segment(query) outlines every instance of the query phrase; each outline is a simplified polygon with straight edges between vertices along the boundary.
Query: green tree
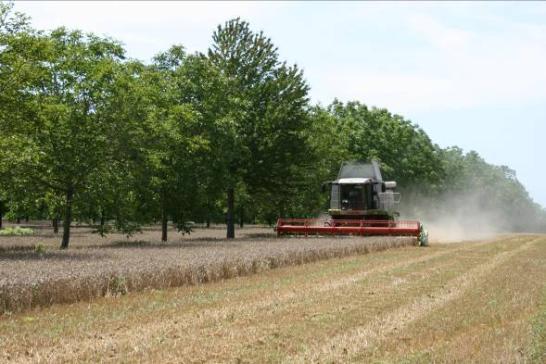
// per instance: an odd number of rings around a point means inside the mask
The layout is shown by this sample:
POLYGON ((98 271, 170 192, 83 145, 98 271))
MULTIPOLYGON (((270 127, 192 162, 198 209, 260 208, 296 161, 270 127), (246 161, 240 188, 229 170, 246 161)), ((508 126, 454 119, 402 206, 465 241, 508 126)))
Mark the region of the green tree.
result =
POLYGON ((328 110, 338 119, 338 127, 346 136, 340 140, 347 144, 340 146, 347 150, 352 159, 361 159, 366 160, 375 159, 381 162, 381 166, 385 179, 396 179, 401 186, 412 186, 427 185, 428 189, 442 178, 441 171, 441 160, 436 148, 425 132, 416 125, 398 115, 391 114, 387 109, 370 108, 358 102, 351 102, 344 104, 335 100, 328 110))
MULTIPOLYGON (((90 188, 90 182, 95 175, 99 175, 108 167, 109 141, 115 137, 116 129, 114 121, 104 112, 114 80, 116 68, 124 56, 123 48, 116 42, 89 34, 85 35, 78 31, 71 31, 61 28, 46 35, 41 34, 37 37, 40 43, 40 53, 25 66, 32 76, 23 86, 14 90, 15 96, 26 100, 17 103, 31 105, 24 115, 11 114, 11 118, 2 118, 0 128, 10 140, 10 151, 16 151, 17 158, 11 159, 7 169, 28 186, 63 197, 63 235, 61 247, 68 248, 70 238, 70 227, 73 217, 73 206, 79 195, 90 188)), ((25 50, 13 49, 14 53, 25 55, 25 50)))
MULTIPOLYGON (((465 206, 458 207, 470 217, 482 215, 490 217, 491 223, 495 224, 497 228, 507 231, 528 231, 544 229, 544 210, 532 200, 525 188, 518 180, 515 171, 506 166, 497 166, 489 164, 475 150, 465 153, 459 147, 450 147, 441 151, 444 171, 446 176, 442 184, 442 199, 449 201, 458 201, 465 206)), ((447 213, 440 208, 436 213, 447 213)), ((444 210, 451 207, 449 203, 449 206, 443 206, 444 210)))
POLYGON ((30 197, 25 191, 35 192, 20 178, 13 178, 13 173, 10 169, 10 164, 13 158, 20 157, 10 149, 19 144, 17 138, 11 135, 11 126, 18 126, 32 111, 33 95, 20 91, 27 89, 37 79, 38 75, 33 67, 43 54, 44 42, 39 33, 30 27, 29 19, 23 14, 13 11, 13 3, 0 2, 0 186, 0 220, 6 213, 10 212, 11 217, 27 215, 33 204, 34 195, 30 197))
POLYGON ((234 111, 230 114, 236 117, 224 140, 222 161, 226 174, 224 187, 227 192, 227 238, 234 238, 234 196, 236 187, 239 183, 243 183, 254 201, 275 198, 275 204, 279 212, 283 213, 285 201, 290 198, 289 192, 293 191, 292 181, 298 180, 297 176, 303 171, 297 165, 303 165, 308 148, 307 136, 305 129, 309 122, 308 111, 307 85, 304 80, 302 71, 295 66, 289 66, 279 60, 277 49, 269 39, 262 32, 256 33, 251 30, 248 23, 239 19, 233 19, 218 27, 213 36, 213 44, 208 53, 208 57, 213 64, 227 80, 227 93, 231 98, 229 104, 234 111))
POLYGON ((128 141, 122 154, 127 154, 131 165, 132 187, 137 200, 138 220, 148 222, 160 220, 162 228, 161 240, 167 241, 168 220, 175 222, 179 230, 187 229, 184 222, 190 218, 203 198, 201 177, 198 173, 203 170, 201 155, 207 155, 209 142, 204 133, 203 116, 194 107, 191 96, 191 81, 187 79, 188 72, 185 67, 188 57, 181 46, 175 46, 166 52, 159 54, 152 65, 148 66, 134 64, 131 78, 128 81, 130 101, 124 106, 129 109, 119 114, 119 118, 129 118, 131 137, 123 138, 128 141))
POLYGON ((198 123, 192 132, 200 136, 206 143, 206 151, 194 155, 192 170, 198 184, 191 192, 195 202, 192 209, 195 216, 200 217, 210 224, 211 219, 217 219, 218 211, 222 211, 221 198, 224 194, 225 182, 229 177, 228 160, 233 153, 237 137, 235 125, 238 115, 237 101, 229 94, 227 78, 222 75, 221 71, 203 54, 186 55, 182 66, 177 68, 175 76, 180 101, 191 105, 198 119, 198 123))

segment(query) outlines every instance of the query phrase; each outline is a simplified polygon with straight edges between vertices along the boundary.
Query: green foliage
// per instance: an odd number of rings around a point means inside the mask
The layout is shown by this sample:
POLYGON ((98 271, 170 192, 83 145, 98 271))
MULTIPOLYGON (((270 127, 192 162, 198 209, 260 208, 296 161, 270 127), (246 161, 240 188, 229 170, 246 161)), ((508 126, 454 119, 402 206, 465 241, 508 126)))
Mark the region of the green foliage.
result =
POLYGON ((128 290, 127 281, 126 277, 114 275, 109 279, 108 291, 111 295, 116 296, 124 295, 128 293, 128 290))
MULTIPOLYGON (((61 207, 64 211, 65 227, 70 225, 73 211, 78 212, 78 198, 92 190, 94 184, 102 184, 106 189, 113 185, 101 183, 110 175, 113 152, 110 141, 116 136, 116 120, 108 113, 117 70, 120 61, 123 57, 123 50, 117 42, 60 28, 48 34, 23 32, 6 37, 8 41, 2 56, 7 68, 0 73, 0 79, 14 77, 18 82, 12 93, 8 94, 16 107, 0 116, 0 130, 6 132, 1 140, 2 148, 0 154, 1 168, 8 180, 7 187, 13 204, 31 204, 41 196, 49 196, 48 201, 56 217, 61 207), (21 63, 26 72, 17 74, 13 72, 21 63), (57 202, 62 198, 62 206, 57 202)), ((68 246, 69 229, 65 228, 62 247, 68 246)))
POLYGON ((129 171, 131 189, 127 193, 134 193, 135 205, 138 216, 136 220, 142 222, 151 222, 159 218, 164 221, 172 220, 180 230, 184 230, 184 221, 190 217, 202 194, 198 172, 203 160, 209 149, 209 141, 203 136, 207 126, 202 123, 202 115, 195 109, 186 89, 192 64, 186 65, 187 57, 181 47, 173 47, 168 51, 157 56, 151 66, 133 64, 131 70, 132 74, 125 80, 133 92, 134 99, 125 107, 131 114, 118 116, 126 119, 129 127, 120 154, 128 154, 129 171))
POLYGON ((336 100, 327 107, 309 105, 309 88, 299 67, 282 62, 272 41, 261 32, 254 32, 247 22, 235 18, 217 27, 207 54, 188 54, 180 44, 158 54, 150 65, 126 59, 122 45, 111 39, 61 28, 48 32, 33 30, 26 15, 14 13, 12 3, 0 3, 0 215, 12 219, 23 217, 64 220, 63 247, 68 246, 71 219, 93 223, 101 235, 116 230, 132 235, 143 224, 162 222, 166 232, 167 223, 172 221, 181 232, 191 231, 188 221, 225 222, 225 217, 237 214, 241 222, 263 222, 272 224, 278 216, 315 216, 325 209, 328 196, 321 192, 321 184, 335 177, 342 161, 375 159, 380 162, 384 179, 396 180, 403 191, 406 215, 439 214, 450 207, 444 200, 463 201, 467 208, 494 211, 496 219, 508 229, 522 231, 546 229, 546 211, 532 200, 512 169, 488 164, 475 152, 465 153, 457 147, 443 149, 433 143, 419 126, 385 109, 370 108, 357 101, 343 103, 336 100), (231 208, 226 202, 226 191, 234 191, 235 205, 231 208))
POLYGON ((223 157, 221 161, 226 178, 226 188, 243 184, 251 199, 261 205, 264 212, 273 211, 277 214, 285 214, 290 200, 297 198, 306 176, 306 162, 312 151, 310 147, 310 136, 307 132, 311 121, 308 114, 308 100, 307 95, 309 88, 304 79, 302 71, 295 65, 290 66, 279 60, 277 49, 269 38, 261 32, 257 33, 252 31, 248 23, 239 19, 233 19, 218 27, 213 36, 213 44, 208 53, 210 61, 226 79, 225 92, 231 97, 223 102, 233 110, 230 124, 225 130, 221 146, 223 157))
POLYGON ((428 233, 427 231, 422 224, 420 224, 419 243, 419 245, 424 247, 428 246, 428 233))
POLYGON ((441 185, 442 196, 451 200, 458 197, 469 198, 473 200, 466 205, 470 208, 494 215, 498 225, 509 231, 534 231, 546 228, 546 215, 543 209, 532 200, 525 188, 517 179, 516 172, 505 166, 497 166, 489 164, 473 150, 465 154, 460 148, 452 147, 440 151, 442 158, 444 172, 446 176, 441 185))
POLYGON ((369 108, 358 102, 351 102, 344 104, 335 100, 328 110, 336 120, 336 128, 340 134, 338 148, 346 150, 345 156, 347 159, 366 160, 376 159, 380 162, 384 179, 394 179, 402 186, 425 184, 429 187, 440 181, 442 174, 440 155, 424 131, 409 121, 398 115, 394 115, 384 109, 369 108))
POLYGON ((15 227, 9 227, 2 229, 0 229, 0 236, 26 236, 33 235, 34 231, 32 229, 28 228, 24 228, 17 226, 15 227))
POLYGON ((34 252, 39 255, 41 255, 45 253, 46 251, 46 247, 43 243, 39 242, 34 247, 34 252))

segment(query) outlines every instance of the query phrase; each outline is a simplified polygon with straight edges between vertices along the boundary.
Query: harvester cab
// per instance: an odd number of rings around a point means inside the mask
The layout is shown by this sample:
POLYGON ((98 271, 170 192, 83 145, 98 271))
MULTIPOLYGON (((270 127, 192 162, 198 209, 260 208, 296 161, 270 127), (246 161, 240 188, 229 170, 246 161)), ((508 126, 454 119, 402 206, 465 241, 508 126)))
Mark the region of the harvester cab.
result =
POLYGON ((353 219, 376 220, 394 220, 399 214, 395 210, 395 205, 400 202, 400 193, 395 192, 396 182, 392 181, 383 182, 379 166, 375 160, 370 163, 358 162, 344 162, 340 169, 336 180, 328 183, 330 187, 330 198, 329 215, 334 219, 353 219))
POLYGON ((343 162, 336 180, 324 183, 323 187, 327 186, 329 191, 329 219, 294 219, 278 218, 276 229, 278 235, 289 234, 320 235, 359 235, 368 236, 373 235, 412 236, 416 237, 421 245, 428 245, 428 239, 427 234, 419 221, 407 220, 397 220, 399 214, 396 210, 396 206, 400 201, 400 193, 396 192, 396 181, 383 181, 379 165, 376 161, 366 162, 343 162))

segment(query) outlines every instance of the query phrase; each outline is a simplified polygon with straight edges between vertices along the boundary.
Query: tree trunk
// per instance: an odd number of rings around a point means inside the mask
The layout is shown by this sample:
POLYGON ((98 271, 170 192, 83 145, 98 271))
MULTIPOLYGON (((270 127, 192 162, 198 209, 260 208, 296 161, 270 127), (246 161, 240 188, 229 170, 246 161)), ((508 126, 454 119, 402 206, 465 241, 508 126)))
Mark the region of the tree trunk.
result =
POLYGON ((65 209, 64 219, 63 224, 63 234, 61 246, 61 249, 65 249, 68 248, 70 237, 70 227, 72 220, 72 209, 73 195, 74 191, 70 187, 66 194, 65 209))
POLYGON ((243 204, 240 208, 239 223, 240 228, 243 228, 244 226, 244 207, 243 204))
POLYGON ((162 210, 161 222, 162 224, 162 234, 161 241, 166 242, 168 237, 168 231, 167 233, 168 225, 168 218, 167 213, 165 207, 163 207, 162 210))
POLYGON ((104 211, 101 210, 100 225, 101 231, 104 231, 105 223, 106 219, 104 211))
POLYGON ((232 240, 235 236, 234 217, 234 189, 235 188, 231 187, 227 189, 227 214, 226 218, 227 228, 227 238, 232 240))
POLYGON ((52 220, 53 232, 56 234, 58 234, 59 228, 59 219, 56 215, 52 220))
POLYGON ((281 202, 279 205, 279 217, 286 217, 285 214, 285 207, 284 203, 281 202))
POLYGON ((210 228, 210 217, 207 217, 206 222, 206 228, 210 228))
POLYGON ((3 201, 0 200, 0 229, 4 228, 3 227, 3 217, 4 209, 4 205, 3 201))
POLYGON ((21 222, 21 221, 20 217, 17 217, 16 220, 16 224, 20 224, 21 222))
POLYGON ((25 222, 28 223, 29 221, 29 216, 27 216, 29 215, 25 216, 25 222))

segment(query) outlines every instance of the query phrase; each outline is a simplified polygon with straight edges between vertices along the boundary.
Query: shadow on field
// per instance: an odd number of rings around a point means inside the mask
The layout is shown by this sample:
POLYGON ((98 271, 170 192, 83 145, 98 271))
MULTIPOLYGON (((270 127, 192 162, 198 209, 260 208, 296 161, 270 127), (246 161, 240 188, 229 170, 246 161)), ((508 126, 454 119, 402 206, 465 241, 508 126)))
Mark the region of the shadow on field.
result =
POLYGON ((231 243, 229 244, 222 244, 222 248, 239 248, 241 243, 247 243, 256 239, 249 239, 241 238, 233 240, 224 239, 196 238, 196 239, 179 242, 169 242, 163 243, 159 242, 139 241, 115 241, 111 243, 91 246, 88 248, 102 248, 115 249, 119 248, 142 249, 159 249, 182 248, 198 248, 215 247, 222 243, 231 243))
POLYGON ((250 233, 246 235, 246 238, 251 239, 268 239, 275 238, 277 237, 276 233, 250 233))
POLYGON ((227 247, 231 246, 236 247, 240 243, 258 240, 271 240, 272 243, 277 239, 277 235, 274 233, 251 233, 241 237, 237 237, 234 239, 211 237, 190 237, 182 241, 175 242, 171 241, 164 242, 140 240, 132 241, 117 240, 109 243, 88 245, 86 248, 165 248, 181 247, 179 248, 198 247, 213 247, 220 243, 232 243, 223 246, 227 247))
POLYGON ((218 242, 230 242, 235 243, 240 242, 244 242, 260 240, 274 240, 277 238, 276 234, 247 234, 247 235, 233 239, 210 237, 201 237, 189 238, 185 241, 190 242, 209 242, 213 243, 218 242))
POLYGON ((31 250, 0 251, 0 261, 16 260, 27 261, 78 261, 101 260, 108 258, 108 254, 97 252, 84 252, 80 250, 76 253, 68 251, 48 251, 40 253, 36 252, 33 249, 31 250))
MULTIPOLYGON (((57 233, 51 232, 53 231, 34 230, 34 232, 31 236, 40 237, 44 237, 57 238, 60 240, 62 237, 62 230, 57 233)), ((93 230, 86 231, 79 230, 81 231, 79 231, 75 230, 77 231, 71 231, 70 236, 72 237, 71 238, 87 236, 93 230)))

